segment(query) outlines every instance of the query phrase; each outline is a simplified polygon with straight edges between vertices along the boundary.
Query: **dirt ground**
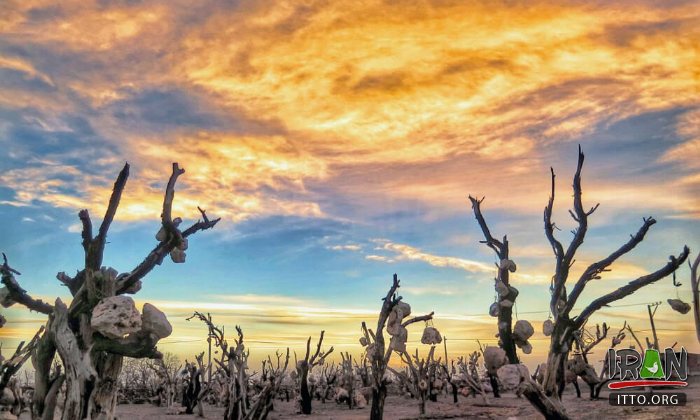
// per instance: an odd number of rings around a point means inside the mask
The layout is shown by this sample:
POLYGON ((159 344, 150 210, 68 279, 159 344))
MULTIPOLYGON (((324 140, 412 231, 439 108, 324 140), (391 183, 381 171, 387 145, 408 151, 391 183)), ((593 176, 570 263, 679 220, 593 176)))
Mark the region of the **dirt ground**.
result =
MULTIPOLYGON (((573 388, 569 385, 563 399, 568 414, 574 419, 605 419, 614 418, 653 419, 670 418, 677 419, 700 419, 700 377, 695 377, 684 391, 689 399, 685 407, 615 407, 609 405, 606 390, 601 393, 601 400, 590 401, 585 395, 588 389, 584 383, 581 387, 582 398, 576 398, 573 388)), ((518 399, 514 394, 505 394, 501 399, 489 398, 489 406, 484 406, 481 398, 471 398, 460 397, 458 405, 452 404, 452 396, 441 396, 437 402, 428 402, 426 419, 538 419, 542 418, 525 399, 518 399)), ((275 401, 275 411, 271 413, 269 419, 287 419, 302 418, 310 420, 321 419, 345 420, 364 419, 369 418, 369 408, 349 410, 332 402, 323 403, 314 400, 313 414, 305 416, 295 414, 294 402, 275 401)), ((150 420, 197 419, 195 415, 166 415, 164 408, 145 405, 120 405, 117 410, 119 419, 150 420)), ((418 401, 396 396, 389 396, 386 402, 384 418, 388 420, 411 419, 418 419, 418 401)), ((204 412, 207 419, 223 419, 223 408, 206 406, 204 412)))

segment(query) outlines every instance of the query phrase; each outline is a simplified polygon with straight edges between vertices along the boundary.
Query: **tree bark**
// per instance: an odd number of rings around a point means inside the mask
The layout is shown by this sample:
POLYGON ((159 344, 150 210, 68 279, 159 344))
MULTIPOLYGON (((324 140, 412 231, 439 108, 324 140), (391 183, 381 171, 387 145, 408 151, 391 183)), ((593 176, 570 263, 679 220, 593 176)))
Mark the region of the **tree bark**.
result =
POLYGON ((300 402, 301 410, 302 414, 311 414, 312 408, 312 396, 309 391, 308 384, 308 368, 306 369, 302 368, 300 378, 300 396, 301 400, 300 402))
POLYGON ((372 395, 372 403, 370 416, 370 420, 383 420, 384 404, 387 392, 386 384, 382 384, 377 388, 373 388, 372 395))
POLYGON ((519 392, 526 397, 531 404, 548 420, 568 420, 569 418, 561 402, 556 398, 551 398, 546 395, 538 384, 533 381, 527 379, 520 384, 519 392))

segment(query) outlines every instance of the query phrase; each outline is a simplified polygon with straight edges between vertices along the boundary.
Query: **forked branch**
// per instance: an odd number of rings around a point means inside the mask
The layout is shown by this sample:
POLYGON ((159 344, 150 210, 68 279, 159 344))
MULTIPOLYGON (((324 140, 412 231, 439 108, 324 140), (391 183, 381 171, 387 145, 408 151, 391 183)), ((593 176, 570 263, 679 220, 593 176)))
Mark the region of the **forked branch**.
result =
POLYGON ((642 276, 622 287, 616 290, 594 300, 575 318, 574 324, 577 328, 584 324, 593 313, 604 306, 628 296, 643 287, 653 283, 673 273, 680 265, 684 263, 688 256, 689 250, 686 245, 679 257, 671 256, 669 262, 662 268, 648 275, 642 276))

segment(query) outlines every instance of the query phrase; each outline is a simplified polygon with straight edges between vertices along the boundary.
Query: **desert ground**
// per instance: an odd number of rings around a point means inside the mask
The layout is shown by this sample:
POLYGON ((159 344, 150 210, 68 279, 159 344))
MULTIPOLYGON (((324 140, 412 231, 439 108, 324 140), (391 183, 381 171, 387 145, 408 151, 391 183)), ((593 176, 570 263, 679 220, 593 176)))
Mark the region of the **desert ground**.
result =
MULTIPOLYGON (((686 406, 682 407, 613 407, 608 404, 607 392, 603 389, 600 400, 591 401, 587 397, 577 398, 570 384, 562 399, 570 416, 575 419, 601 419, 618 418, 651 419, 669 418, 680 419, 700 419, 700 377, 690 377, 690 385, 685 391, 688 398, 686 406)), ((489 405, 484 405, 481 398, 464 397, 460 395, 458 404, 453 404, 451 396, 440 395, 438 402, 428 402, 425 419, 537 419, 544 418, 523 398, 517 398, 513 393, 506 393, 500 399, 489 397, 489 405)), ((294 418, 348 420, 369 418, 369 408, 349 410, 343 405, 338 405, 331 401, 324 404, 319 401, 314 401, 313 414, 305 416, 296 413, 294 402, 275 401, 275 409, 268 418, 275 419, 290 419, 294 418)), ((197 419, 197 415, 167 415, 164 408, 148 405, 119 405, 117 411, 118 419, 123 420, 132 419, 136 420, 197 419)), ((399 396, 390 395, 386 401, 384 418, 388 420, 419 419, 417 401, 399 396)), ((223 419, 223 407, 204 406, 205 419, 223 419)), ((581 392, 585 394, 585 384, 581 383, 581 392)))

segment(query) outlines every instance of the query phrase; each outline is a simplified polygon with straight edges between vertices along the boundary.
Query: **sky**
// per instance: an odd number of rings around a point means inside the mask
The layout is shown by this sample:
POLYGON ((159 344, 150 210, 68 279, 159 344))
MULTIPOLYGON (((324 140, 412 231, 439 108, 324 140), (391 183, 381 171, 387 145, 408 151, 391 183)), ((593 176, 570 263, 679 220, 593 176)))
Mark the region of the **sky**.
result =
MULTIPOLYGON (((540 324, 548 317, 549 285, 555 261, 543 230, 542 211, 548 200, 551 166, 558 176, 554 217, 561 241, 571 240, 571 183, 579 144, 587 156, 582 176, 585 206, 600 205, 573 268, 572 283, 586 265, 608 255, 640 228, 644 216, 658 219, 644 242, 585 290, 578 306, 662 266, 688 244, 694 257, 700 249, 700 10, 694 1, 333 1, 81 1, 8 0, 0 14, 0 250, 7 254, 25 290, 51 301, 70 296, 54 277, 59 270, 74 274, 83 261, 78 210, 87 207, 95 220, 104 212, 114 179, 125 162, 131 163, 131 175, 109 237, 104 263, 122 272, 131 270, 155 244, 164 187, 174 161, 187 170, 178 183, 173 213, 189 222, 196 220, 198 205, 222 220, 215 229, 192 236, 185 265, 167 261, 145 280, 136 305, 151 302, 167 314, 175 329, 158 347, 187 359, 205 348, 204 326, 184 319, 195 310, 208 312, 231 333, 241 324, 254 360, 287 346, 297 350, 325 329, 327 346, 359 355, 360 321, 374 322, 394 272, 402 279, 400 293, 417 314, 435 311, 434 325, 446 336, 450 358, 477 349, 477 343, 496 344, 496 321, 487 314, 494 297, 495 256, 485 245, 466 196, 487 197, 481 206, 494 235, 507 235, 518 270, 512 284, 520 290, 515 316, 534 323, 533 353, 522 358, 531 365, 544 359, 548 345, 540 324)), ((691 314, 673 313, 665 299, 691 300, 688 266, 678 270, 679 289, 667 278, 595 314, 590 323, 607 321, 613 334, 627 320, 642 338, 650 335, 646 303, 662 301, 655 318, 662 347, 677 343, 699 352, 691 314)), ((30 337, 46 318, 17 306, 2 311, 9 321, 0 334, 5 350, 30 337)), ((411 326, 408 347, 420 346, 422 325, 411 326)))

